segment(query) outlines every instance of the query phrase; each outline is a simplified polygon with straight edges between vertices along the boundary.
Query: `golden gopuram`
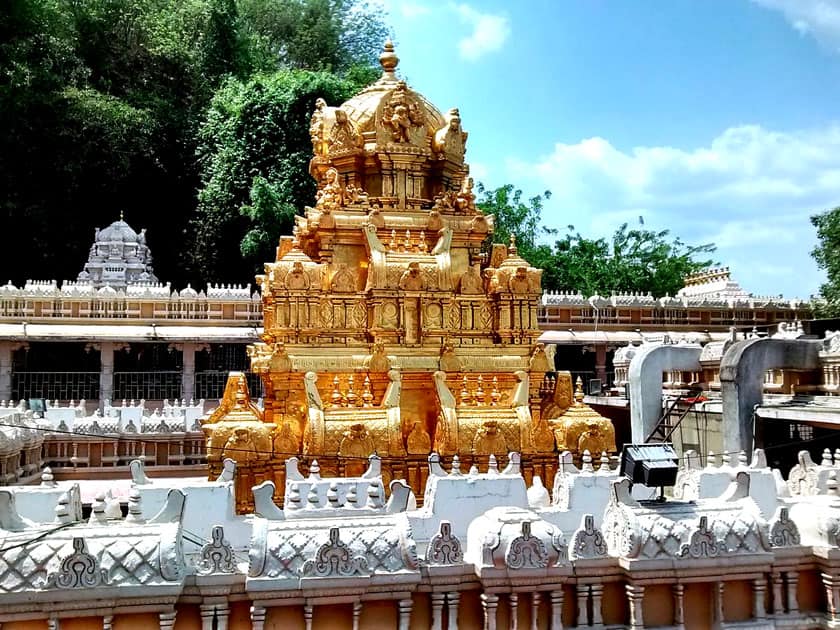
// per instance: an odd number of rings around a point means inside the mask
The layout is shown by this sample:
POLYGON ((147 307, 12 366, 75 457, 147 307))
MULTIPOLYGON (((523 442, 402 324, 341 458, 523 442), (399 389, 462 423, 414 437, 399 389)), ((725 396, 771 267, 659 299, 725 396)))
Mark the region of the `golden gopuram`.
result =
MULTIPOLYGON (((458 456, 463 470, 493 454, 505 460, 509 451, 519 451, 527 480, 537 473, 550 485, 557 465, 555 434, 565 434, 565 414, 574 407, 569 373, 555 375, 538 337, 537 311, 541 296, 541 272, 518 255, 515 244, 488 247, 495 219, 478 209, 465 155, 467 136, 456 108, 444 114, 395 75, 398 59, 389 41, 380 57, 382 77, 342 105, 333 108, 318 98, 310 125, 314 153, 309 172, 319 182, 314 205, 297 217, 293 235, 280 239, 275 262, 267 263, 257 281, 261 285, 264 319, 262 342, 249 347, 252 370, 261 376, 265 394, 263 411, 251 403, 243 374, 232 374, 222 404, 205 422, 211 478, 219 474, 225 457, 237 460, 237 510, 253 509, 250 487, 268 479, 275 482, 278 503, 284 491, 286 458, 297 455, 303 468, 317 460, 322 475, 356 476, 365 471, 370 454, 379 455, 386 488, 391 478, 404 478, 421 498, 431 450, 446 460, 458 456)), ((597 451, 616 449, 606 438, 595 444, 613 426, 574 417, 576 436, 597 451)), ((577 450, 577 444, 562 444, 563 448, 577 450)))

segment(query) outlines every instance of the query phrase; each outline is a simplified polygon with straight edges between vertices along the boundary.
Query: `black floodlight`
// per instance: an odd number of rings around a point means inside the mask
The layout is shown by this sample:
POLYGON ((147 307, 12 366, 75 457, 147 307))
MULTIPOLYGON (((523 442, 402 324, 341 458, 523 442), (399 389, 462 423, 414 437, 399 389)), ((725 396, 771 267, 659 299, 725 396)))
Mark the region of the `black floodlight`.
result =
POLYGON ((634 483, 642 484, 648 487, 660 487, 671 486, 675 485, 678 469, 678 456, 671 443, 653 443, 649 444, 626 444, 623 449, 620 467, 620 472, 634 483))

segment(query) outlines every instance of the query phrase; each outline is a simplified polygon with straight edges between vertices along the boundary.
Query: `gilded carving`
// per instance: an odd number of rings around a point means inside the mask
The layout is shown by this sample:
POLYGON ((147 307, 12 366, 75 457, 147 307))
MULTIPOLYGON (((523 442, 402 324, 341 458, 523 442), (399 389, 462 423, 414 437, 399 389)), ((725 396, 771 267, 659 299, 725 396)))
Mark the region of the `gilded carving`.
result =
POLYGON ((421 144, 425 137, 425 131, 422 127, 426 121, 418 103, 408 92, 405 82, 399 81, 382 110, 381 123, 388 132, 389 140, 395 143, 402 143, 421 144))
POLYGON ((360 147, 360 139, 348 117, 347 112, 339 107, 334 110, 335 120, 330 131, 329 138, 329 155, 331 156, 356 150, 360 147))
POLYGON ((447 340, 441 349, 441 353, 439 363, 440 370, 446 372, 457 372, 461 371, 462 367, 460 359, 458 359, 453 346, 450 341, 447 340))
POLYGON ((459 292, 464 295, 477 295, 483 293, 483 282, 477 265, 471 266, 462 274, 459 285, 459 292))
POLYGON ((465 152, 466 141, 468 134, 462 130, 460 114, 458 108, 451 108, 446 117, 447 122, 445 126, 436 131, 433 144, 434 150, 437 152, 446 154, 457 160, 462 160, 465 152))
POLYGON ((365 458, 376 452, 376 447, 373 438, 369 434, 364 424, 359 423, 351 426, 349 430, 344 432, 343 438, 340 443, 338 454, 345 457, 356 457, 365 458))
POLYGON ((418 262, 414 261, 409 264, 407 268, 401 276, 399 282, 399 289, 406 291, 419 291, 426 288, 426 280, 418 262))
POLYGON ((412 424, 412 428, 406 439, 406 449, 409 454, 428 455, 431 450, 431 439, 420 421, 416 421, 412 424))
POLYGON ((338 267, 332 278, 330 285, 331 292, 340 293, 350 293, 356 291, 356 275, 349 269, 345 263, 339 263, 338 267))
POLYGON ((310 121, 310 134, 313 147, 313 151, 316 157, 326 157, 328 153, 328 145, 326 129, 327 121, 326 122, 327 106, 326 101, 322 98, 317 98, 315 104, 315 110, 312 115, 310 121))
POLYGON ((502 456, 508 452, 507 444, 504 435, 499 431, 499 427, 497 421, 489 421, 484 423, 482 429, 476 434, 472 450, 473 454, 478 455, 491 455, 502 456))

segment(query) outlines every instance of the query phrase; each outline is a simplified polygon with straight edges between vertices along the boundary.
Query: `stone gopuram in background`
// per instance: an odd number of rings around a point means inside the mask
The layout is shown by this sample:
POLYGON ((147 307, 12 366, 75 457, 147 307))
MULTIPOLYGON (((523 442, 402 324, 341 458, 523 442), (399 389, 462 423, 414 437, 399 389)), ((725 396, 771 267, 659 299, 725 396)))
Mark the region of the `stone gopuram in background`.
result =
MULTIPOLYGON (((252 370, 262 376, 265 395, 264 421, 273 431, 272 455, 238 457, 243 510, 252 485, 271 479, 283 488, 283 461, 294 454, 306 464, 317 458, 323 474, 352 475, 364 470, 371 452, 380 455, 385 479, 404 478, 421 495, 427 455, 432 448, 444 457, 458 456, 467 469, 475 459, 521 451, 526 475, 539 474, 551 481, 556 465, 554 433, 541 412, 545 372, 553 370, 540 343, 537 313, 541 297, 541 273, 518 255, 515 243, 484 248, 493 230, 493 219, 476 207, 473 183, 464 160, 466 137, 457 108, 444 114, 395 75, 398 58, 389 42, 380 57, 383 73, 380 79, 337 108, 318 98, 310 125, 314 152, 309 171, 319 183, 314 205, 297 218, 293 236, 281 237, 276 258, 257 279, 262 288, 264 323, 262 342, 249 347, 252 370)), ((223 460, 222 449, 209 449, 210 477, 218 474, 223 460)), ((212 445, 215 427, 229 427, 217 413, 204 425, 212 445)))

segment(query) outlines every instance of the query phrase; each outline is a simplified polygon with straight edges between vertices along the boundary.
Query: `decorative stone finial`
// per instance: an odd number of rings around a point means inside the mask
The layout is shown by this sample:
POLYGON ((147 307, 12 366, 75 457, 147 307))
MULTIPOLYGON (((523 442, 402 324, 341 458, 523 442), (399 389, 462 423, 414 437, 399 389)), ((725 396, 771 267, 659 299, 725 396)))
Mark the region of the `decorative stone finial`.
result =
POLYGON ((399 62, 399 58, 396 54, 393 42, 389 38, 384 44, 383 51, 380 55, 379 59, 383 72, 383 77, 394 78, 394 72, 399 62))

